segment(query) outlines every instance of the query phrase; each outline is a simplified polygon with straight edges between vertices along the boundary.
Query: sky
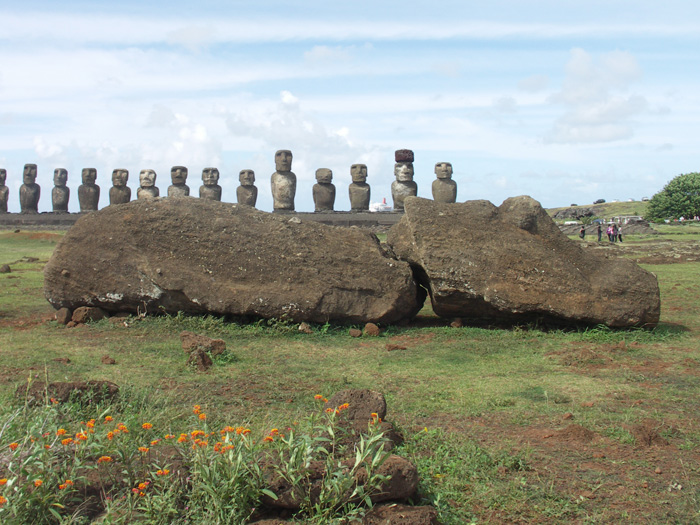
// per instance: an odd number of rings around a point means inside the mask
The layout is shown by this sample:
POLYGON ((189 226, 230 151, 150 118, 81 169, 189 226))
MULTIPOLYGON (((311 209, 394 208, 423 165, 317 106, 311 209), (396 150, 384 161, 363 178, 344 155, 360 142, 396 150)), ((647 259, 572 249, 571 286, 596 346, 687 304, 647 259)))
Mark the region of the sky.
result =
POLYGON ((81 168, 96 167, 101 190, 100 207, 107 206, 112 169, 127 168, 134 198, 140 169, 155 169, 161 196, 167 193, 172 165, 188 166, 191 194, 197 195, 204 167, 219 167, 224 202, 234 202, 239 170, 254 169, 259 193, 257 208, 271 212, 270 178, 276 149, 292 149, 297 183, 296 210, 313 211, 312 189, 317 168, 331 168, 337 191, 335 210, 349 211, 350 164, 366 163, 373 201, 390 200, 395 149, 414 150, 418 195, 430 199, 435 163, 452 162, 459 202, 483 198, 497 205, 511 196, 529 195, 548 207, 650 197, 677 175, 698 170, 700 126, 700 2, 689 0, 601 0, 379 1, 149 1, 122 0, 117 2, 27 0, 0 4, 0 163, 6 170, 10 212, 18 212, 23 164, 36 163, 42 194, 39 211, 50 211, 54 168, 67 168, 71 196, 69 211, 77 211, 81 168))

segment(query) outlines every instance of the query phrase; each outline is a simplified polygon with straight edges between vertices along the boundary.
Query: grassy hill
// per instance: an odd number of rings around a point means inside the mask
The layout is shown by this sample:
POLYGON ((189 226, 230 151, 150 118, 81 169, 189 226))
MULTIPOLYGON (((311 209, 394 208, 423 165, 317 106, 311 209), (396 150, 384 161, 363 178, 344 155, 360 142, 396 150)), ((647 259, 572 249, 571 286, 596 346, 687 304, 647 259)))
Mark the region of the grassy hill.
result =
POLYGON ((589 208, 593 209, 597 217, 606 218, 617 216, 639 215, 643 217, 646 212, 648 201, 639 201, 629 202, 625 201, 623 202, 612 202, 600 204, 589 204, 573 207, 569 206, 556 208, 547 209, 547 212, 552 216, 561 210, 572 208, 581 208, 579 209, 589 208))

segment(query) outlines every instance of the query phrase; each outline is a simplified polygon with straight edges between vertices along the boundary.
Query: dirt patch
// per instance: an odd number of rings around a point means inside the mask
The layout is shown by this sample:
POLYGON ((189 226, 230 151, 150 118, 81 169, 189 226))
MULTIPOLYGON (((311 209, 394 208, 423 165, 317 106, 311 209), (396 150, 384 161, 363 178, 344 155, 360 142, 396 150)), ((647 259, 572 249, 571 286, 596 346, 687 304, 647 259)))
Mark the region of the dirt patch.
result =
POLYGON ((393 345, 397 345, 405 349, 413 347, 430 343, 434 338, 435 334, 427 333, 428 334, 412 335, 404 335, 394 336, 388 339, 393 345))
POLYGON ((646 420, 641 423, 630 428, 630 431, 633 435, 638 446, 648 447, 655 446, 669 446, 669 441, 662 437, 659 432, 664 426, 653 420, 646 420))
POLYGON ((18 234, 23 235, 27 238, 33 240, 42 240, 54 242, 58 242, 63 236, 62 234, 45 232, 36 232, 32 233, 18 234))

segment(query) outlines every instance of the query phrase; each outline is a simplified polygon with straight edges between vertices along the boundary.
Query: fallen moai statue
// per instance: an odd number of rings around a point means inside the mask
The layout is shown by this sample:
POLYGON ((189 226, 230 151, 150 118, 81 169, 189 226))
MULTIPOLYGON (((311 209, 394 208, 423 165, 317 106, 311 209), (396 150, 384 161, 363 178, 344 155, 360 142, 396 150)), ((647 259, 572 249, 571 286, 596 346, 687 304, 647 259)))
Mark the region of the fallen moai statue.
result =
POLYGON ((654 326, 659 321, 660 295, 656 277, 631 261, 619 258, 611 259, 583 249, 564 235, 537 201, 525 196, 507 199, 499 208, 484 199, 456 204, 442 204, 416 197, 406 197, 405 216, 388 232, 387 243, 399 258, 410 263, 420 283, 428 289, 434 312, 440 316, 491 320, 530 321, 541 320, 560 323, 603 324, 613 327, 654 326))
POLYGON ((59 243, 44 270, 46 299, 57 309, 63 307, 97 306, 109 312, 156 312, 250 316, 315 322, 390 323, 413 317, 422 306, 426 294, 415 282, 409 265, 396 259, 382 247, 375 235, 355 228, 339 228, 259 211, 247 206, 239 206, 206 199, 160 199, 154 198, 108 207, 80 218, 59 243))

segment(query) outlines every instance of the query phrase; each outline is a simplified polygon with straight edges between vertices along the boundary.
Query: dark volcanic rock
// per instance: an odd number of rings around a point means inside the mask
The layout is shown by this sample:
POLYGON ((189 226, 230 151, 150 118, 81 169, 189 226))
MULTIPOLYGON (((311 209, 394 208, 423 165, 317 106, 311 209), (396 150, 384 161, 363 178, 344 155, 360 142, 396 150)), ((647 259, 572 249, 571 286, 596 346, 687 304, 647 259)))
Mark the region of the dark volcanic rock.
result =
POLYGON ((423 298, 408 264, 398 261, 382 248, 374 235, 358 229, 338 228, 258 211, 248 206, 240 206, 202 199, 151 199, 108 207, 80 218, 59 243, 45 269, 45 296, 54 307, 98 306, 108 311, 155 311, 241 315, 323 323, 329 320, 358 323, 371 321, 389 323, 412 317, 420 309, 423 298))
POLYGON ((430 293, 434 312, 441 316, 524 322, 539 320, 563 323, 604 324, 614 327, 653 326, 658 322, 660 309, 659 289, 656 277, 629 260, 608 258, 586 251, 563 235, 538 202, 527 196, 507 199, 499 208, 487 201, 472 201, 456 204, 441 204, 415 197, 406 199, 405 215, 388 233, 387 242, 400 259, 408 261, 430 293))

